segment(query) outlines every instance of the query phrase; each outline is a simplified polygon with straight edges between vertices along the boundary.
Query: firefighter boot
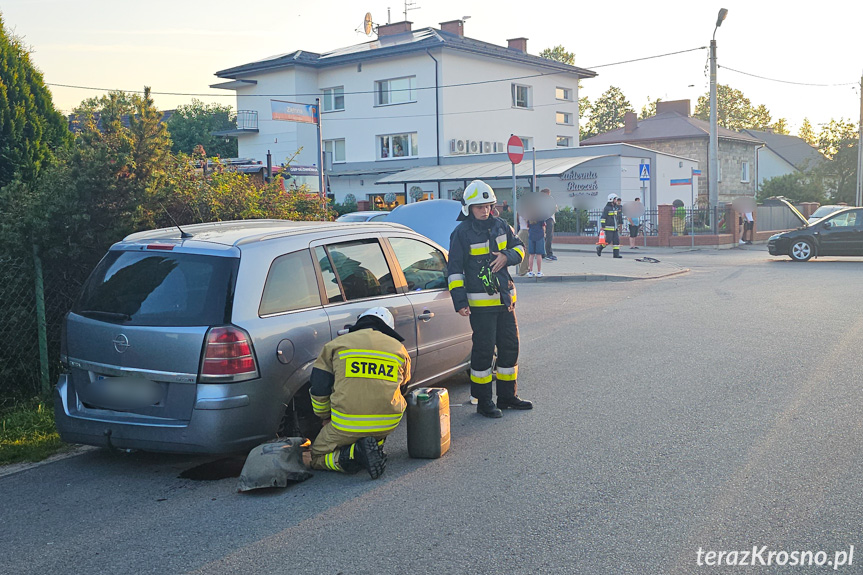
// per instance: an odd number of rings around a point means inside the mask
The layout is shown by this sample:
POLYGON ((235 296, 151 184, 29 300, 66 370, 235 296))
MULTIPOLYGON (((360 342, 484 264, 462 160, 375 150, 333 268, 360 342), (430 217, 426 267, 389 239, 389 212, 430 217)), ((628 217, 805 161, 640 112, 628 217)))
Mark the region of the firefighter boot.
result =
POLYGON ((471 396, 477 398, 477 413, 490 418, 498 418, 502 417, 502 411, 496 407, 492 398, 492 390, 491 383, 483 384, 478 384, 471 381, 471 396))
POLYGON ((353 445, 353 456, 359 463, 362 467, 366 469, 372 479, 378 479, 383 473, 386 466, 387 458, 382 448, 374 437, 369 436, 361 439, 353 445))
POLYGON ((602 251, 604 246, 602 244, 598 244, 597 246, 596 244, 596 251, 598 256, 601 256, 602 251))
POLYGON ((621 256, 619 248, 615 247, 615 248, 613 251, 613 258, 618 259, 622 259, 622 254, 621 256))
POLYGON ((533 408, 532 402, 519 398, 516 393, 516 382, 512 381, 503 381, 497 380, 497 407, 502 410, 503 409, 529 410, 533 408))

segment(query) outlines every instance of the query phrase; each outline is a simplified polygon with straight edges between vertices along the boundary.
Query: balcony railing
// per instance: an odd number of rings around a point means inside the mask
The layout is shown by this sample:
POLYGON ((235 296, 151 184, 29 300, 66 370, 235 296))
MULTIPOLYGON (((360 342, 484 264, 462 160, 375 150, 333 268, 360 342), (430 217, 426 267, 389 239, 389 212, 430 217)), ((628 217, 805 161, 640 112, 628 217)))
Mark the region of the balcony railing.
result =
POLYGON ((258 131, 258 112, 251 110, 238 110, 236 118, 236 125, 238 130, 258 131))

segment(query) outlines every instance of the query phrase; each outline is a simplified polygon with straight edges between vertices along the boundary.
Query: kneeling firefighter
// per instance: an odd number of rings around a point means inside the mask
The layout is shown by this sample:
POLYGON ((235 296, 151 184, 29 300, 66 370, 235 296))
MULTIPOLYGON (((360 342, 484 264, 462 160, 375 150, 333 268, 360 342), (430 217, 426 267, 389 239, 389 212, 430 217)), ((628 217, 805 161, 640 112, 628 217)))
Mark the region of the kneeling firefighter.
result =
POLYGON ((394 329, 394 318, 387 308, 375 307, 362 313, 357 322, 349 331, 326 344, 313 367, 310 392, 313 410, 323 421, 323 428, 311 446, 311 468, 354 473, 365 467, 372 479, 377 479, 384 471, 387 459, 383 449, 384 440, 398 425, 406 408, 403 392, 410 377, 410 358, 402 343, 403 339, 394 329))
POLYGON ((477 412, 487 417, 498 418, 502 416, 501 409, 532 409, 532 403, 517 396, 517 363, 519 348, 519 334, 514 309, 517 294, 507 266, 520 264, 525 255, 523 243, 515 236, 511 227, 503 220, 492 215, 496 199, 493 189, 481 180, 474 180, 463 191, 461 222, 451 234, 448 267, 448 283, 455 309, 460 315, 469 317, 473 333, 470 375, 471 381, 471 396, 478 399, 477 412), (492 398, 492 379, 495 348, 497 348, 496 378, 497 382, 497 407, 492 398))

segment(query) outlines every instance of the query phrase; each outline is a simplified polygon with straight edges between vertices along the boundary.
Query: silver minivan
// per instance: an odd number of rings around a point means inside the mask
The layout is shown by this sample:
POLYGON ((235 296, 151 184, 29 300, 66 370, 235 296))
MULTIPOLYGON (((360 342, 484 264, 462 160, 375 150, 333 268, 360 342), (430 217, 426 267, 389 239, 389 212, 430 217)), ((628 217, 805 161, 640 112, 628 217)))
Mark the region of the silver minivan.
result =
POLYGON ((324 344, 351 326, 363 310, 383 305, 392 312, 412 361, 412 386, 433 384, 468 368, 471 348, 470 321, 454 312, 446 280, 446 251, 432 241, 402 225, 387 223, 292 222, 277 220, 248 220, 194 225, 134 233, 113 246, 92 273, 63 325, 61 356, 65 369, 55 389, 55 425, 64 441, 125 449, 195 453, 227 453, 243 451, 279 435, 314 436, 318 419, 312 414, 307 388, 312 365, 324 344))

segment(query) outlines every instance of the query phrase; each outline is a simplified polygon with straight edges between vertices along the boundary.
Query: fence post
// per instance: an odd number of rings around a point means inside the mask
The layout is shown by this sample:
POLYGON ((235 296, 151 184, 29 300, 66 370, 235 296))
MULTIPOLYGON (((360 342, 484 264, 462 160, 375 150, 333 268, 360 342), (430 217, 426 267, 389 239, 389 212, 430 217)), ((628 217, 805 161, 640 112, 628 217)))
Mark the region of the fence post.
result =
POLYGON ((46 319, 44 296, 44 288, 42 266, 38 253, 38 247, 34 242, 33 247, 33 252, 35 287, 35 293, 40 364, 40 376, 41 392, 44 396, 48 396, 51 390, 50 387, 48 359, 46 319))

